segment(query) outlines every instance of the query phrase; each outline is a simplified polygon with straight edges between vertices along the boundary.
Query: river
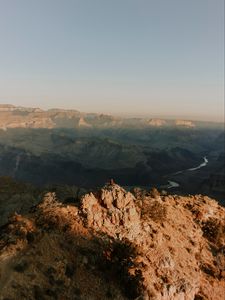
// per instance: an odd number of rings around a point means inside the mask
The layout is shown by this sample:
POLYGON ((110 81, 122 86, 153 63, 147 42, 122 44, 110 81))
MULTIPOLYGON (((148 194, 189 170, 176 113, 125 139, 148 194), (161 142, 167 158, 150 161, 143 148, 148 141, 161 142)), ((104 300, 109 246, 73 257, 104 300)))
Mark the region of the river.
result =
MULTIPOLYGON (((187 169, 180 171, 177 172, 172 174, 173 175, 181 174, 182 173, 188 171, 194 171, 206 166, 208 163, 209 162, 206 156, 204 157, 203 158, 203 162, 199 165, 195 167, 187 169)), ((172 181, 168 180, 168 185, 164 186, 161 187, 168 189, 175 188, 180 186, 180 184, 174 181, 172 181)))

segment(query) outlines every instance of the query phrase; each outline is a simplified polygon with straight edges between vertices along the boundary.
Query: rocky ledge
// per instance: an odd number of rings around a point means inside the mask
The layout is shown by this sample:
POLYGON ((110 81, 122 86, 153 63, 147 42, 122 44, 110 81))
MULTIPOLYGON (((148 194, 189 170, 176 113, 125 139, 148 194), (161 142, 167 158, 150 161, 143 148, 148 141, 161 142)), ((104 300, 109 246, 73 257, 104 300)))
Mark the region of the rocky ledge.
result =
POLYGON ((200 195, 183 197, 174 195, 161 195, 155 190, 148 192, 137 188, 131 193, 126 191, 118 185, 111 183, 99 190, 85 194, 75 203, 64 203, 53 193, 46 193, 41 203, 33 207, 29 213, 23 216, 15 213, 9 220, 8 224, 1 228, 0 247, 0 300, 33 299, 97 299, 113 299, 198 300, 205 299, 220 300, 224 298, 225 278, 225 209, 219 206, 217 202, 205 196, 200 195))

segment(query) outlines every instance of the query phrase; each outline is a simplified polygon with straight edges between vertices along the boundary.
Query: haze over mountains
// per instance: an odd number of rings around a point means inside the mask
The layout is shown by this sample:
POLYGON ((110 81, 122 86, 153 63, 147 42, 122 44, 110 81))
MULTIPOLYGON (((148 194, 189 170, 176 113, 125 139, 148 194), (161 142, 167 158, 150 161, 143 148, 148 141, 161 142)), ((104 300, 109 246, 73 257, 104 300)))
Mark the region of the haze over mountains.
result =
MULTIPOLYGON (((92 113, 84 113, 76 110, 56 109, 43 110, 39 108, 31 108, 11 105, 9 104, 0 104, 0 126, 2 129, 11 128, 46 128, 50 129, 55 128, 69 128, 86 127, 90 128, 97 127, 132 127, 136 126, 141 127, 152 126, 157 127, 176 126, 187 127, 206 126, 207 122, 195 122, 188 120, 183 120, 179 119, 175 120, 167 120, 156 118, 151 119, 147 118, 122 118, 109 115, 92 113)), ((216 126, 222 126, 219 122, 216 126)), ((211 127, 213 123, 211 122, 211 127)))
POLYGON ((12 105, 0 105, 0 176, 10 176, 16 179, 40 185, 53 184, 67 184, 86 188, 90 188, 103 185, 109 178, 113 178, 121 185, 130 187, 135 186, 156 186, 160 188, 171 188, 182 193, 207 193, 219 199, 223 199, 224 189, 224 124, 181 120, 146 119, 138 118, 120 118, 108 115, 85 113, 74 110, 51 109, 46 111, 36 108, 17 107, 12 105), (207 165, 198 169, 191 171, 187 169, 194 169, 204 161, 204 157, 207 157, 207 165), (172 181, 172 187, 167 183, 172 181))

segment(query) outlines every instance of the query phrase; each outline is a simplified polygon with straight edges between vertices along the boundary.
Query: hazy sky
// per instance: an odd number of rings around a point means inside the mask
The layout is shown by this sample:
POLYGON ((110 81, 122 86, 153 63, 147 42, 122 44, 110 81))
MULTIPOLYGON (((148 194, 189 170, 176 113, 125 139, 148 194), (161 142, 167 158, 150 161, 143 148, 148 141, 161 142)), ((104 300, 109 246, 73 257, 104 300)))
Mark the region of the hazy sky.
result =
POLYGON ((44 108, 54 107, 73 108, 83 111, 102 112, 127 115, 176 115, 215 120, 222 120, 224 111, 224 71, 224 13, 224 0, 74 0, 0 0, 0 103, 11 103, 17 105, 36 106, 44 108))

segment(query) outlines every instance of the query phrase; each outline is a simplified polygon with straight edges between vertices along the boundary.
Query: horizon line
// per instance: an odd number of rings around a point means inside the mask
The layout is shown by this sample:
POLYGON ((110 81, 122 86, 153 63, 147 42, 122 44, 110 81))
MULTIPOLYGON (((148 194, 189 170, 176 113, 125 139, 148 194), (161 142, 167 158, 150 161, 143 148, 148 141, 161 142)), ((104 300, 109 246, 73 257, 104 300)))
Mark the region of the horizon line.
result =
POLYGON ((39 109, 43 111, 56 110, 72 111, 76 111, 81 113, 92 114, 102 114, 107 115, 124 118, 141 118, 139 119, 151 118, 155 119, 156 118, 160 118, 166 120, 180 120, 178 119, 189 121, 207 122, 214 123, 224 123, 225 125, 225 116, 223 116, 223 120, 215 120, 216 117, 213 118, 208 116, 194 116, 178 114, 172 115, 166 115, 162 113, 135 113, 131 112, 125 113, 111 112, 101 111, 95 112, 97 111, 86 111, 75 108, 55 107, 44 107, 41 105, 28 106, 12 104, 13 103, 0 103, 0 107, 3 106, 9 106, 17 108, 17 107, 24 108, 39 109))

